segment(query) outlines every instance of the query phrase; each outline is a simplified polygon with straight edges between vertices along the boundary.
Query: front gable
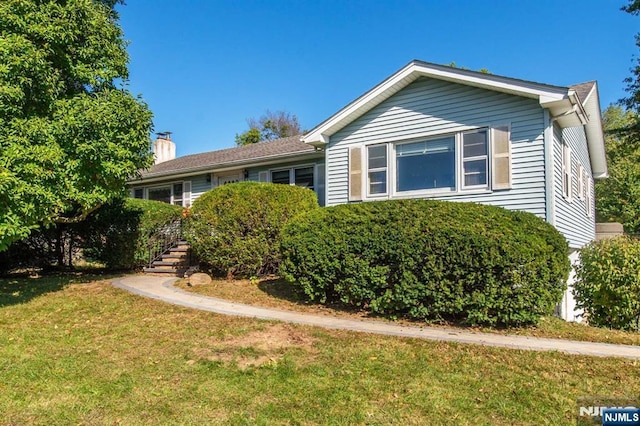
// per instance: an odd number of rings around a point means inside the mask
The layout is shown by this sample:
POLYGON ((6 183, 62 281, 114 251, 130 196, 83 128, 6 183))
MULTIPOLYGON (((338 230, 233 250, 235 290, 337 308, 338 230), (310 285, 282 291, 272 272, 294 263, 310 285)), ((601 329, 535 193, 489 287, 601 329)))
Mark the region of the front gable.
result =
POLYGON ((350 196, 350 186, 357 185, 352 177, 358 175, 362 186, 355 192, 360 194, 362 200, 415 197, 463 200, 504 206, 511 209, 526 210, 545 218, 544 112, 536 99, 425 77, 420 77, 399 91, 342 128, 330 137, 326 146, 327 174, 327 204, 332 205, 357 200, 350 196), (422 170, 408 170, 413 161, 406 155, 417 155, 416 148, 425 151, 422 158, 431 163, 430 168, 439 169, 430 174, 422 170), (511 175, 498 186, 493 168, 496 163, 494 153, 509 163, 511 175), (484 139, 484 152, 464 153, 467 139, 477 136, 484 139), (359 162, 364 167, 359 175, 349 168, 354 159, 354 149, 359 149, 359 162), (511 143, 497 153, 499 135, 506 132, 511 143), (370 161, 384 162, 387 166, 369 170, 370 161), (411 179, 435 181, 424 185, 417 184, 411 179), (372 155, 383 155, 386 159, 372 160, 372 155), (428 157, 426 151, 431 150, 442 150, 428 157), (385 186, 384 192, 371 185, 385 186), (473 173, 483 175, 481 179, 472 177, 473 173))

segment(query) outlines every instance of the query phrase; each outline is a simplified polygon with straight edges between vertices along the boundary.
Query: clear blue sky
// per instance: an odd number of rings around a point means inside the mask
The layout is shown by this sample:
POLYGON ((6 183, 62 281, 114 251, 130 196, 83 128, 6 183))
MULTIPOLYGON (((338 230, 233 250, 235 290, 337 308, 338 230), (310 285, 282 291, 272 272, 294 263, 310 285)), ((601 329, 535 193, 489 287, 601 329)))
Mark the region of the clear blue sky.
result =
POLYGON ((303 129, 309 130, 413 59, 442 64, 452 63, 475 70, 485 68, 495 74, 563 86, 591 80, 599 81, 602 108, 625 96, 623 79, 629 76, 633 56, 639 53, 634 44, 634 34, 640 30, 640 19, 619 10, 626 0, 475 0, 355 1, 301 0, 297 1, 127 0, 127 5, 118 7, 125 36, 130 42, 130 91, 142 96, 154 112, 155 131, 172 131, 179 156, 234 146, 235 135, 247 129, 246 118, 260 116, 266 110, 284 110, 297 115, 303 129))

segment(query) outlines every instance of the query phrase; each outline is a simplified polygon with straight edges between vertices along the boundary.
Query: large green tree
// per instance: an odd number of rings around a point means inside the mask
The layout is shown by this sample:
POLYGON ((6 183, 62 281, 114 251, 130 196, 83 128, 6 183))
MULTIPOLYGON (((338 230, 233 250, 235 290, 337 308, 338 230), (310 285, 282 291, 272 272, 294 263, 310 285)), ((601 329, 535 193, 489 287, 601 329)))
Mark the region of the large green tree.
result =
MULTIPOLYGON (((631 76, 625 79, 627 86, 626 90, 629 95, 621 101, 629 109, 640 112, 640 56, 636 56, 634 59, 634 64, 631 70, 631 76)), ((628 5, 621 9, 635 16, 640 15, 640 0, 631 0, 628 5)), ((637 47, 640 48, 640 33, 636 33, 635 38, 637 47)), ((640 127, 636 121, 635 131, 640 133, 640 127)))
POLYGON ((114 6, 120 0, 1 0, 0 5, 0 250, 4 250, 12 242, 26 237, 32 229, 55 222, 77 222, 106 202, 124 194, 126 181, 140 169, 150 165, 149 136, 152 127, 151 114, 146 104, 126 89, 128 74, 126 45, 114 6))
MULTIPOLYGON (((609 106, 603 113, 603 124, 605 132, 605 140, 609 173, 609 178, 596 182, 596 213, 599 221, 617 221, 623 224, 626 232, 635 233, 640 233, 640 57, 635 57, 631 70, 631 75, 625 79, 627 96, 619 102, 621 106, 609 106)), ((640 15, 640 0, 631 0, 622 10, 633 15, 640 15)), ((640 48, 640 33, 635 35, 636 41, 636 46, 640 48)))
POLYGON ((283 111, 274 112, 267 110, 265 114, 258 119, 252 118, 246 119, 249 129, 241 134, 236 134, 236 144, 239 146, 247 145, 265 141, 297 135, 301 133, 300 127, 297 116, 283 111))
POLYGON ((605 132, 605 141, 609 175, 607 179, 596 181, 595 189, 596 193, 596 209, 598 221, 608 222, 615 221, 622 223, 627 232, 636 233, 640 232, 640 145, 633 142, 633 134, 628 129, 638 122, 638 115, 632 110, 625 110, 620 106, 611 105, 603 113, 603 124, 605 132))

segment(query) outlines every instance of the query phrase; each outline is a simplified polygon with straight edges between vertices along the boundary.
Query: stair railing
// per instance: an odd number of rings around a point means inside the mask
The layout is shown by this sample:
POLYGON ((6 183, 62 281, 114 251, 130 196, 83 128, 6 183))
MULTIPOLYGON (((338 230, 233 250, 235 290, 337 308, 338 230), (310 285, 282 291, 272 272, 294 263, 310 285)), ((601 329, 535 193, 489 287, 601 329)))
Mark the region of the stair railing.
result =
POLYGON ((177 245, 183 238, 182 223, 182 219, 174 219, 161 226, 150 234, 147 239, 148 265, 150 268, 156 260, 160 259, 167 250, 177 245))

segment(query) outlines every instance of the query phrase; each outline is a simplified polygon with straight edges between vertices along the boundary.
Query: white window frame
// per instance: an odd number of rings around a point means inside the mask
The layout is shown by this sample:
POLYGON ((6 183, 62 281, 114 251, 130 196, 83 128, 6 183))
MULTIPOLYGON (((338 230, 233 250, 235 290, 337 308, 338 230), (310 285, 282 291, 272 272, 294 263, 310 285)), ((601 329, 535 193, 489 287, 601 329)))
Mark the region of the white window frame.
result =
POLYGON ((181 202, 180 206, 186 207, 190 202, 190 198, 189 200, 185 198, 185 181, 173 181, 171 182, 167 182, 160 184, 149 186, 143 188, 143 199, 149 200, 149 191, 156 189, 169 188, 171 193, 170 200, 169 204, 174 205, 175 200, 176 202, 174 191, 174 185, 181 184, 183 190, 181 198, 181 202))
POLYGON ((153 190, 155 190, 169 188, 170 192, 170 201, 169 205, 173 203, 173 182, 171 183, 165 183, 160 185, 156 185, 150 186, 145 188, 145 199, 150 200, 149 196, 149 192, 153 190))
POLYGON ((577 161, 577 170, 578 186, 578 190, 577 195, 579 200, 585 200, 586 198, 586 189, 585 172, 583 167, 581 163, 577 161))
POLYGON ((593 190, 593 185, 591 177, 587 173, 586 188, 586 194, 585 199, 587 218, 593 218, 594 214, 594 209, 592 192, 593 190))
POLYGON ((562 193, 564 198, 569 202, 571 202, 573 197, 572 184, 573 175, 572 170, 572 151, 570 146, 565 142, 567 141, 562 141, 562 193))
POLYGON ((315 192, 315 188, 317 187, 317 182, 316 163, 309 163, 307 164, 297 165, 289 167, 284 167, 269 169, 268 172, 268 182, 272 182, 272 174, 275 172, 289 171, 289 186, 295 186, 295 170, 298 169, 311 168, 313 171, 313 187, 309 189, 315 192))
POLYGON ((388 197, 390 184, 390 159, 389 144, 385 143, 381 144, 377 143, 375 144, 371 144, 364 146, 365 150, 364 158, 365 157, 364 165, 365 175, 366 197, 370 199, 384 198, 388 197), (369 148, 385 146, 386 166, 369 169, 369 148), (372 194, 370 191, 371 187, 370 182, 370 173, 374 173, 376 172, 385 172, 385 183, 386 191, 383 193, 378 193, 372 194))
MULTIPOLYGON (((459 177, 460 181, 458 186, 463 190, 469 190, 488 189, 490 188, 491 174, 489 156, 491 145, 489 128, 483 128, 485 127, 461 132, 457 134, 459 140, 458 143, 460 150, 460 173, 459 177), (466 158, 464 156, 464 134, 479 133, 481 132, 485 132, 486 148, 485 155, 466 158), (465 162, 482 160, 483 158, 485 161, 485 184, 475 185, 465 185, 465 162)), ((456 155, 458 157, 457 152, 456 155)))
POLYGON ((390 164, 388 176, 388 188, 391 187, 391 196, 400 198, 404 197, 423 196, 432 196, 452 194, 459 191, 460 172, 461 164, 459 153, 459 132, 454 133, 448 133, 432 135, 427 137, 408 140, 403 140, 390 143, 392 149, 390 155, 388 153, 388 164, 390 164), (445 188, 422 189, 405 191, 397 191, 397 157, 396 146, 420 142, 427 142, 430 140, 444 139, 442 138, 454 137, 454 186, 445 188))
POLYGON ((449 196, 459 194, 467 194, 490 193, 492 189, 492 167, 490 154, 492 150, 492 126, 479 127, 462 129, 455 132, 432 134, 423 137, 372 143, 360 145, 365 151, 363 160, 362 181, 365 187, 363 200, 374 200, 384 198, 404 198, 449 196), (402 191, 397 191, 397 168, 396 147, 400 145, 445 138, 454 137, 454 153, 455 157, 454 168, 455 183, 453 187, 402 191), (384 168, 369 169, 369 147, 387 145, 387 165, 386 169, 387 177, 387 192, 383 194, 370 194, 369 172, 384 171, 384 168), (463 134, 485 131, 487 144, 486 155, 463 158, 463 134), (483 159, 486 161, 486 184, 464 186, 464 162, 483 159))

